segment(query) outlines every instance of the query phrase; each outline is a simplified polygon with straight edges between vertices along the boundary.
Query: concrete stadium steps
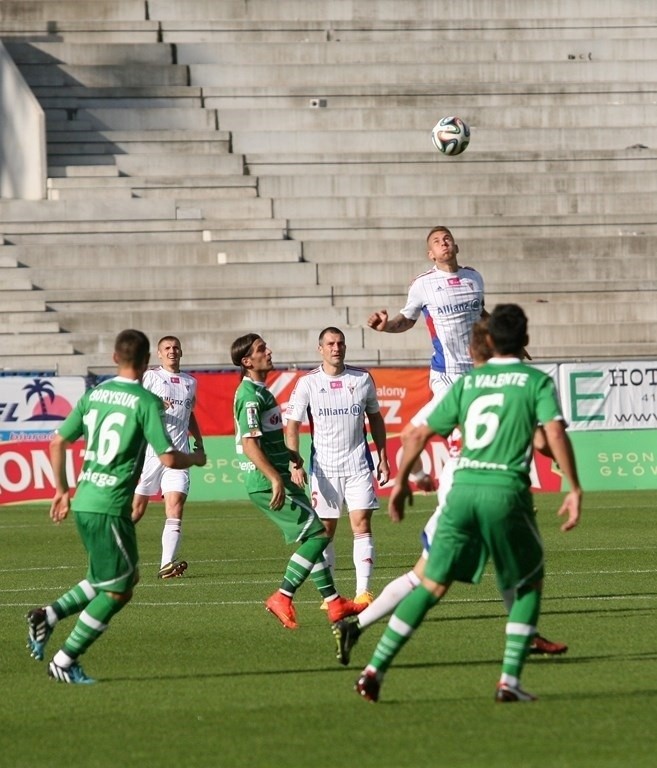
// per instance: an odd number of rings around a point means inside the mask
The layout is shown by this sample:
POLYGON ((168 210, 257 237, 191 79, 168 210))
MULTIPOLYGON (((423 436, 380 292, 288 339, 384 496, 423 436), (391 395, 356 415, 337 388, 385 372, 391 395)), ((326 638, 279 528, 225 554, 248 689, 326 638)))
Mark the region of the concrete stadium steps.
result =
POLYGON ((501 178, 519 173, 560 173, 564 175, 577 174, 583 176, 602 171, 631 173, 657 168, 657 149, 634 147, 626 149, 566 152, 562 151, 550 153, 540 151, 484 152, 471 148, 457 157, 444 156, 432 149, 402 155, 398 152, 364 152, 341 154, 332 149, 320 153, 250 154, 243 156, 250 176, 318 174, 379 174, 383 177, 393 174, 451 173, 485 175, 497 172, 501 178))
POLYGON ((26 312, 18 312, 7 309, 3 308, 0 312, 0 327, 3 333, 59 333, 61 330, 59 319, 55 313, 51 312, 38 311, 26 312))
MULTIPOLYGON (((519 290, 547 293, 553 291, 562 292, 571 286, 578 291, 591 290, 595 285, 613 287, 617 290, 640 290, 646 287, 646 281, 655 281, 655 268, 638 259, 633 266, 636 271, 627 268, 611 259, 602 262, 603 266, 598 270, 594 262, 589 259, 580 263, 574 258, 570 260, 559 260, 558 269, 553 263, 537 260, 529 262, 488 262, 476 265, 483 273, 487 292, 499 292, 513 279, 519 290)), ((408 261, 363 264, 343 263, 316 265, 318 284, 327 286, 376 285, 407 285, 415 274, 410 274, 408 261)))
POLYGON ((277 199, 296 199, 319 198, 328 196, 373 198, 414 194, 419 197, 452 198, 457 194, 459 199, 475 195, 479 197, 489 196, 538 194, 597 195, 608 189, 620 194, 657 191, 657 177, 653 170, 638 170, 632 174, 602 170, 584 175, 548 172, 539 174, 524 172, 501 175, 493 173, 469 174, 459 172, 459 168, 452 165, 428 165, 423 174, 399 173, 310 173, 271 175, 260 175, 256 181, 260 195, 277 199))
MULTIPOLYGON (((256 154, 316 154, 336 152, 340 147, 345 154, 366 152, 373 146, 373 134, 376 133, 376 148, 378 152, 389 153, 395 152, 402 157, 408 154, 424 152, 438 154, 431 142, 430 133, 433 122, 423 129, 339 130, 311 130, 285 131, 245 130, 233 132, 232 145, 234 151, 245 155, 256 154)), ((468 153, 476 152, 484 156, 490 153, 526 151, 539 151, 547 157, 553 152, 571 152, 605 150, 611 151, 631 148, 638 144, 648 147, 657 147, 657 129, 651 125, 626 125, 612 128, 571 127, 537 128, 530 130, 523 128, 500 128, 485 126, 472 128, 468 153)))
MULTIPOLYGON (((174 316, 170 309, 159 304, 152 308, 133 306, 121 312, 121 321, 125 327, 154 330, 160 336, 174 326, 185 329, 185 350, 191 334, 214 334, 217 329, 231 329, 234 338, 242 333, 254 329, 258 332, 269 333, 294 327, 299 313, 297 308, 280 306, 274 314, 271 307, 256 308, 243 304, 241 308, 214 309, 210 314, 196 307, 185 309, 177 308, 174 316)), ((112 306, 105 311, 95 310, 92 315, 85 312, 57 310, 56 314, 62 329, 71 335, 77 345, 77 334, 104 333, 116 333, 117 323, 116 310, 112 306)), ((317 333, 328 325, 336 325, 342 328, 348 325, 346 309, 320 307, 304 309, 304 327, 315 330, 315 350, 317 346, 317 333)))
POLYGON ((514 106, 510 109, 493 106, 466 105, 461 98, 458 104, 450 103, 449 99, 444 98, 430 106, 328 107, 312 108, 309 102, 302 107, 270 108, 263 117, 263 108, 256 103, 250 108, 222 109, 218 115, 221 130, 234 132, 260 130, 266 127, 266 132, 333 131, 339 135, 344 131, 423 131, 427 136, 440 116, 458 114, 474 132, 489 126, 495 130, 536 129, 556 130, 567 129, 614 129, 634 126, 639 131, 641 126, 657 122, 657 103, 632 103, 587 105, 585 110, 581 104, 552 106, 548 109, 537 109, 534 105, 514 106))
POLYGON ((123 131, 106 130, 94 131, 48 130, 47 135, 47 149, 49 162, 63 155, 94 155, 145 154, 208 155, 227 154, 230 150, 230 135, 224 131, 147 130, 123 131))
POLYGON ((32 290, 32 286, 25 290, 21 290, 5 289, 3 280, 0 290, 0 304, 3 313, 12 313, 20 322, 20 318, 23 313, 46 313, 47 309, 45 300, 32 290))
POLYGON ((0 256, 27 267, 46 268, 83 269, 105 264, 118 268, 131 268, 136 264, 154 269, 163 268, 193 268, 199 266, 214 266, 228 264, 298 262, 302 260, 301 243, 289 240, 259 241, 229 241, 170 243, 165 242, 143 243, 137 245, 97 244, 79 245, 69 244, 64 248, 54 247, 48 244, 19 246, 6 245, 0 248, 0 256))
POLYGON ((49 133, 64 130, 73 132, 94 130, 135 131, 185 130, 194 131, 216 131, 218 127, 217 110, 202 108, 198 106, 162 107, 157 105, 152 107, 108 107, 92 108, 78 107, 72 112, 64 108, 49 108, 45 110, 49 133))
POLYGON ((75 350, 69 335, 61 333, 57 330, 44 332, 24 332, 8 333, 0 331, 0 348, 2 352, 0 359, 0 369, 6 368, 9 361, 4 359, 16 356, 29 357, 33 359, 32 365, 44 365, 40 358, 45 355, 51 356, 60 355, 74 355, 75 350))
MULTIPOLYGON (((134 220, 173 221, 182 217, 180 208, 173 200, 136 200, 106 204, 96 201, 69 203, 65 201, 33 201, 5 200, 0 207, 0 230, 6 235, 19 229, 22 222, 26 230, 32 225, 38 226, 42 222, 53 226, 74 222, 84 225, 96 223, 105 224, 117 221, 117 228, 122 223, 134 220)), ((249 218, 253 212, 248 209, 254 203, 268 203, 266 199, 241 201, 245 204, 244 218, 249 218)), ((242 217, 230 208, 231 201, 226 201, 227 219, 242 217)), ((203 218, 199 215, 194 218, 203 218)))
MULTIPOLYGON (((192 64, 185 68, 180 66, 167 68, 150 65, 151 77, 161 70, 161 84, 177 84, 175 78, 188 74, 190 85, 200 86, 261 87, 314 87, 316 91, 345 82, 366 87, 383 83, 409 87, 416 85, 436 84, 436 80, 454 85, 476 82, 549 83, 596 83, 613 81, 617 83, 632 84, 638 81, 655 84, 657 77, 653 61, 638 60, 615 61, 509 62, 484 62, 429 64, 410 64, 366 63, 355 67, 349 64, 285 65, 276 66, 240 64, 211 65, 192 64)), ((90 85, 98 85, 108 78, 113 67, 62 67, 59 71, 90 85)), ((48 80, 39 82, 36 71, 28 82, 48 85, 48 80)), ((40 77, 48 78, 45 68, 40 77)))
POLYGON ((274 89, 255 86, 237 88, 230 86, 200 88, 204 96, 204 106, 221 110, 250 109, 256 104, 266 110, 295 109, 383 109, 412 108, 434 110, 437 116, 484 107, 504 109, 578 106, 583 109, 590 105, 601 106, 608 104, 650 104, 654 102, 657 86, 653 83, 620 83, 611 80, 598 83, 501 83, 494 82, 422 84, 403 86, 382 84, 353 86, 349 84, 341 86, 279 86, 274 89))
MULTIPOLYGON (((411 20, 420 19, 438 20, 442 23, 467 19, 471 25, 478 24, 480 19, 502 20, 511 19, 510 25, 521 22, 549 19, 563 22, 571 18, 598 23, 602 20, 627 17, 627 8, 621 3, 604 0, 584 0, 577 5, 577 12, 573 15, 573 5, 563 0, 546 4, 538 0, 506 0, 501 10, 497 0, 462 0, 457 4, 446 4, 440 0, 412 0, 402 3, 386 0, 371 0, 366 4, 357 3, 352 0, 316 0, 310 3, 305 0, 283 0, 273 3, 269 0, 224 0, 219 4, 212 0, 187 0, 182 7, 178 0, 149 0, 149 17, 163 21, 168 20, 202 21, 214 19, 243 20, 258 22, 285 20, 304 21, 343 21, 371 26, 383 21, 399 21, 407 23, 411 20)), ((648 18, 654 16, 654 7, 649 0, 632 0, 632 15, 648 18)))
MULTIPOLYGON (((621 236, 639 236, 657 232, 657 223, 650 213, 614 215, 572 214, 547 217, 543 216, 505 216, 451 217, 449 227, 459 238, 472 237, 485 238, 506 237, 523 238, 608 236, 614 238, 621 236)), ((343 240, 384 239, 399 239, 415 232, 420 242, 424 243, 427 233, 439 221, 444 221, 437 205, 434 214, 429 217, 402 218, 392 217, 365 219, 292 219, 287 222, 288 237, 305 242, 335 239, 343 240)))
POLYGON ((29 294, 33 289, 33 285, 28 274, 22 269, 18 268, 3 268, 0 274, 1 283, 0 296, 4 295, 6 291, 17 292, 21 291, 29 294))
MULTIPOLYGON (((479 268, 485 276, 487 261, 506 261, 514 265, 535 260, 544 260, 561 268, 562 260, 613 259, 629 264, 650 260, 657 251, 657 231, 653 235, 621 236, 611 237, 602 235, 585 237, 572 236, 561 238, 548 237, 540 238, 513 238, 501 236, 490 238, 466 237, 454 230, 460 250, 459 258, 462 262, 479 268)), ((305 261, 319 264, 342 263, 346 260, 356 264, 405 261, 409 266, 409 278, 432 265, 426 256, 425 239, 414 233, 409 233, 397 239, 348 239, 304 242, 303 252, 305 261)))
POLYGON ((155 64, 166 65, 175 63, 173 49, 170 44, 155 42, 145 45, 141 43, 74 43, 64 42, 22 41, 8 40, 5 46, 14 61, 18 66, 38 64, 58 64, 91 66, 106 65, 123 66, 127 65, 140 66, 146 64, 155 64))
POLYGON ((32 223, 25 223, 21 225, 4 226, 7 242, 16 245, 43 244, 60 246, 65 248, 73 244, 87 244, 96 245, 121 243, 125 244, 167 242, 175 243, 208 242, 215 240, 284 240, 287 236, 287 224, 284 220, 266 219, 257 219, 248 219, 215 221, 198 219, 147 221, 139 220, 119 222, 78 222, 32 223))
MULTIPOLYGON (((247 292, 260 287, 288 287, 292 289, 298 285, 317 285, 316 265, 301 263, 260 264, 250 270, 239 264, 187 267, 157 271, 150 266, 132 265, 129 272, 111 264, 104 263, 95 266, 93 270, 40 267, 20 269, 39 291, 60 290, 80 291, 85 290, 90 292, 104 290, 108 297, 113 291, 120 299, 122 289, 128 284, 131 288, 157 292, 163 289, 175 288, 179 293, 227 283, 233 291, 247 292)), ((48 301, 48 295, 44 292, 44 299, 48 301)))
POLYGON ((256 179, 244 176, 189 177, 185 178, 167 177, 156 178, 123 176, 119 177, 71 177, 49 178, 47 184, 47 195, 49 200, 89 200, 95 197, 109 196, 122 198, 206 200, 255 198, 257 194, 256 179))
POLYGON ((5 19, 18 23, 48 22, 55 19, 71 21, 82 19, 86 20, 140 22, 145 18, 145 10, 144 3, 139 0, 59 0, 55 3, 50 0, 4 0, 0 9, 0 23, 4 24, 5 19))
POLYGON ((117 87, 89 88, 77 85, 32 87, 32 89, 44 110, 56 109, 70 111, 73 119, 78 110, 88 109, 90 110, 112 108, 126 109, 183 108, 189 107, 202 108, 203 104, 202 89, 187 86, 117 87))
MULTIPOLYGON (((251 21, 208 18, 201 20, 161 20, 159 26, 161 39, 165 42, 179 43, 258 43, 287 42, 305 43, 336 42, 384 42, 389 44, 400 40, 421 42, 435 41, 438 36, 441 43, 456 41, 464 45, 480 44, 487 41, 503 41, 507 42, 581 39, 602 40, 622 35, 623 39, 643 39, 657 36, 657 26, 652 11, 649 16, 640 18, 620 15, 612 18, 598 18, 594 20, 567 16, 561 19, 542 18, 522 19, 508 16, 502 20, 495 18, 467 17, 451 20, 445 18, 444 13, 400 20, 381 19, 371 16, 366 20, 301 20, 291 17, 286 20, 270 20, 258 25, 251 21)), ((67 40, 74 33, 64 26, 60 25, 67 40)))
MULTIPOLYGON (((0 18, 3 40, 8 41, 48 42, 57 43, 63 42, 84 44, 95 43, 158 43, 161 37, 160 26, 157 21, 143 20, 122 21, 116 20, 85 20, 81 19, 65 20, 36 20, 32 18, 20 20, 20 14, 12 18, 0 18)), ((21 3, 22 11, 26 3, 21 3)))
POLYGON ((66 86, 113 87, 182 86, 190 84, 188 67, 170 64, 141 64, 137 66, 105 65, 75 65, 26 64, 18 67, 28 85, 32 87, 54 86, 66 86))
MULTIPOLYGON (((557 29, 543 40, 505 40, 501 41, 475 40, 437 40, 425 41, 401 39, 392 47, 388 41, 341 40, 338 45, 333 41, 306 41, 301 45, 292 46, 287 42, 267 42, 177 43, 175 63, 186 65, 232 65, 238 60, 252 65, 284 66, 301 65, 312 67, 319 65, 366 64, 415 64, 419 62, 444 66, 458 63, 487 62, 544 62, 579 61, 594 62, 650 59, 655 57, 655 33, 642 39, 632 39, 608 37, 595 40, 584 35, 579 39, 563 39, 557 29)), ((58 48, 53 44, 45 44, 36 51, 18 51, 28 62, 35 63, 47 54, 65 63, 78 63, 79 57, 73 46, 58 48)), ((92 63, 115 63, 111 51, 92 63)), ((165 59, 166 53, 162 51, 157 54, 165 59)))
POLYGON ((365 196, 283 197, 273 199, 273 217, 294 220, 318 218, 323 215, 329 218, 343 218, 348 225, 349 220, 367 218, 381 218, 389 216, 414 218, 429 217, 438 212, 443 220, 454 217, 533 216, 597 215, 622 216, 640 210, 649 210, 655 196, 654 192, 603 193, 593 194, 564 192, 548 194, 506 194, 463 197, 459 196, 412 196, 405 194, 370 197, 365 196))

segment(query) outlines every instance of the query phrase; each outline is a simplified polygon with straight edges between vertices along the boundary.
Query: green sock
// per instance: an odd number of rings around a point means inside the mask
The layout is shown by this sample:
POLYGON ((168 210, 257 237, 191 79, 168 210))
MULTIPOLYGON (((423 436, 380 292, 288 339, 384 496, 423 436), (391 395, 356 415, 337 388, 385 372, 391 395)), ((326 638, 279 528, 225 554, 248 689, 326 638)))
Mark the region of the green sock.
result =
POLYGON ((427 612, 440 600, 422 585, 420 585, 404 598, 395 611, 375 649, 368 666, 369 667, 383 673, 388 669, 397 654, 410 638, 413 633, 421 623, 427 612))
POLYGON ((306 580, 314 566, 321 557, 330 540, 328 537, 321 536, 308 539, 302 543, 294 553, 288 562, 280 590, 287 594, 293 595, 300 585, 306 580))
POLYGON ((80 612, 96 597, 98 593, 88 580, 83 580, 54 602, 51 606, 58 618, 62 619, 66 617, 80 612))
POLYGON ((333 577, 329 563, 326 557, 322 556, 316 563, 311 571, 311 578, 323 599, 330 599, 336 597, 338 593, 335 586, 333 577))
POLYGON ((127 604, 128 600, 116 600, 104 592, 100 592, 88 605, 86 609, 81 613, 71 633, 64 643, 63 649, 66 654, 74 659, 82 654, 105 632, 112 617, 117 613, 127 604))
POLYGON ((506 627, 506 641, 502 669, 503 673, 519 679, 535 632, 540 612, 541 592, 536 589, 529 589, 525 588, 518 591, 509 615, 506 627))

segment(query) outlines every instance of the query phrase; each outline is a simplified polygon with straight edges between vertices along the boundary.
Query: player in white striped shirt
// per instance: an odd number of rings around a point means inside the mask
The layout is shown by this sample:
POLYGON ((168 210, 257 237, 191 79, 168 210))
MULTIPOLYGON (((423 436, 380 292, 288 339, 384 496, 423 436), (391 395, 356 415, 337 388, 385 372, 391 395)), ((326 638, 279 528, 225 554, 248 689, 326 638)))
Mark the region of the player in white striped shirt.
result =
MULTIPOLYGON (((459 248, 450 230, 443 226, 433 227, 427 237, 428 257, 434 264, 433 268, 417 276, 410 285, 406 304, 397 315, 390 319, 387 310, 379 310, 368 318, 368 326, 377 332, 398 333, 405 332, 414 326, 419 317, 423 315, 432 340, 433 354, 431 359, 429 383, 433 394, 432 400, 411 420, 415 424, 420 423, 442 399, 454 381, 473 367, 469 346, 474 324, 487 314, 484 308, 484 282, 480 273, 469 267, 459 266, 458 259, 459 248)), ((433 480, 423 471, 420 460, 413 468, 411 479, 423 490, 433 489, 433 480)))
MULTIPOLYGON (((371 602, 370 582, 375 556, 371 524, 372 513, 379 505, 373 483, 374 462, 367 441, 366 416, 378 454, 377 481, 382 485, 390 478, 386 447, 386 428, 380 410, 373 379, 366 370, 345 365, 346 346, 344 334, 338 328, 330 327, 320 332, 318 349, 323 362, 320 366, 299 378, 287 408, 287 442, 289 449, 299 451, 299 427, 306 417, 310 422, 312 441, 309 478, 312 503, 332 539, 344 505, 348 510, 353 536, 353 558, 356 571, 356 602, 371 602)), ((325 553, 333 570, 335 556, 331 543, 325 553)))
MULTIPOLYGON (((180 339, 173 336, 165 336, 158 342, 157 351, 161 366, 147 370, 142 381, 144 387, 160 397, 165 404, 165 425, 174 447, 182 452, 189 453, 189 434, 195 440, 195 449, 203 449, 203 439, 193 412, 195 402, 197 382, 192 376, 180 370, 182 351, 180 339)), ((189 470, 169 469, 163 466, 148 444, 141 477, 135 491, 133 502, 132 519, 136 524, 145 513, 150 497, 161 492, 165 503, 165 521, 162 537, 162 547, 161 562, 157 577, 166 579, 181 576, 188 566, 186 561, 176 559, 181 540, 183 511, 190 484, 189 470)))

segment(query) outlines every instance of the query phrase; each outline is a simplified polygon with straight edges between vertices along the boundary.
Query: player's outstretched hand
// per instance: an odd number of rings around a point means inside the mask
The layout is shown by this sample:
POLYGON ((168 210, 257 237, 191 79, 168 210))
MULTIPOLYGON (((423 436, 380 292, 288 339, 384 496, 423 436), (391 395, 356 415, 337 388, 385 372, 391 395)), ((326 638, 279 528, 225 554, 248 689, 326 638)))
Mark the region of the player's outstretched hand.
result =
POLYGON ((390 519, 394 522, 401 522, 404 517, 406 500, 411 507, 413 503, 413 495, 407 482, 403 484, 395 484, 392 489, 389 499, 388 510, 390 519))
POLYGON ((376 331, 384 331, 388 321, 388 314, 387 310, 383 309, 370 315, 367 321, 369 327, 376 331))
POLYGON ((566 494, 558 513, 559 516, 567 515, 567 520, 561 526, 561 530, 565 533, 578 525, 581 514, 581 508, 582 494, 581 490, 572 490, 566 494))

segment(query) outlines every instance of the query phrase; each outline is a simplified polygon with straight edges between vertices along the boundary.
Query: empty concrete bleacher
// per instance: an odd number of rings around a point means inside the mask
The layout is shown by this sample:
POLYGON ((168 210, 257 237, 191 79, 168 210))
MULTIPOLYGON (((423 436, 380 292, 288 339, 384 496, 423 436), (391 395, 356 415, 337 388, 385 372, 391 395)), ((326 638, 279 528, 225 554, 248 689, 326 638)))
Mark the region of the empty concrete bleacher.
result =
MULTIPOLYGON (((65 373, 106 366, 113 333, 130 320, 157 338, 168 318, 185 340, 186 364, 228 365, 227 348, 237 332, 265 330, 280 363, 313 364, 318 327, 334 323, 346 329, 351 361, 366 364, 425 364, 430 352, 426 332, 419 325, 407 334, 376 334, 364 327, 368 313, 383 306, 398 311, 412 277, 427 266, 423 240, 433 224, 448 224, 461 244, 461 259, 485 274, 488 307, 503 299, 525 304, 532 324, 532 352, 537 359, 651 355, 648 329, 654 318, 652 251, 657 230, 653 212, 657 139, 655 127, 657 17, 652 3, 582 2, 462 2, 457 6, 425 0, 404 3, 296 0, 203 1, 61 0, 6 1, 0 9, 0 35, 46 111, 49 159, 48 202, 20 205, 0 200, 0 229, 6 245, 7 301, 37 294, 44 304, 22 314, 25 333, 41 323, 32 313, 47 309, 42 335, 30 332, 29 346, 65 373), (429 131, 437 117, 459 113, 472 127, 471 147, 459 158, 442 157, 430 146, 429 131), (69 342, 58 347, 41 341, 50 334, 69 342)), ((9 367, 25 359, 10 352, 3 358, 9 367)))

